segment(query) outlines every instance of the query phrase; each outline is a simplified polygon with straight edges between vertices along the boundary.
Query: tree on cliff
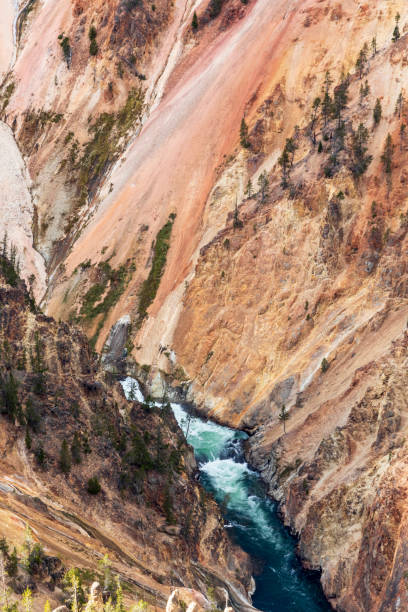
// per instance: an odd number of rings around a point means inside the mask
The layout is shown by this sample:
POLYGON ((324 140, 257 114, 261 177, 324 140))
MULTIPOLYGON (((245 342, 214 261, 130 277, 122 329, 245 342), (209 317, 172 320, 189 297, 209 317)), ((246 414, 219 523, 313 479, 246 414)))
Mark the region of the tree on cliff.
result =
POLYGON ((365 98, 367 98, 370 92, 370 87, 367 80, 366 80, 364 85, 362 84, 360 88, 360 105, 362 105, 365 98))
POLYGON ((331 116, 333 107, 333 102, 331 97, 329 93, 325 92, 322 103, 322 115, 324 123, 324 126, 326 126, 329 118, 331 116))
POLYGON ((283 426, 284 433, 286 433, 286 422, 290 417, 290 415, 286 408, 285 404, 282 404, 282 406, 279 413, 279 420, 282 422, 283 426))
POLYGON ((319 109, 321 104, 321 99, 320 97, 316 97, 313 102, 312 109, 311 122, 310 131, 312 139, 313 144, 315 145, 316 143, 316 127, 318 112, 319 109))
POLYGON ((400 92, 396 102, 395 110, 395 114, 397 114, 400 119, 401 115, 401 114, 404 102, 404 98, 402 92, 400 92))
POLYGON ((61 446, 60 454, 60 458, 59 462, 60 468, 63 473, 68 474, 71 468, 71 455, 68 446, 67 441, 64 439, 61 446))
POLYGON ((195 10, 193 15, 192 22, 192 29, 195 31, 197 31, 198 27, 198 18, 195 10))
POLYGON ((245 121, 245 120, 244 116, 241 121, 240 130, 240 143, 243 148, 249 148, 250 144, 248 137, 248 127, 245 121))
POLYGON ((392 40, 394 43, 398 41, 400 37, 399 25, 400 15, 401 14, 397 13, 395 19, 395 27, 393 33, 392 40))
POLYGON ((364 124, 360 123, 356 131, 353 130, 351 139, 352 161, 351 170, 354 176, 358 177, 364 174, 372 160, 372 156, 367 154, 368 131, 364 124))
POLYGON ((392 162, 394 147, 391 136, 392 135, 388 134, 385 145, 383 153, 381 158, 386 175, 390 176, 392 172, 392 162))
POLYGON ((96 40, 97 32, 97 31, 94 25, 91 25, 88 35, 89 35, 90 44, 89 51, 91 56, 96 56, 98 52, 98 45, 96 40))
POLYGON ((261 196, 261 202, 263 203, 265 200, 268 194, 269 188, 269 180, 266 171, 263 171, 259 177, 258 180, 259 192, 261 196))
POLYGON ((338 128, 340 128, 342 121, 342 112, 346 109, 348 101, 349 75, 342 74, 342 75, 340 84, 334 89, 333 108, 333 116, 337 121, 338 128))
POLYGON ((65 36, 61 33, 58 37, 59 43, 61 47, 65 61, 69 70, 71 63, 72 55, 72 51, 69 38, 65 36))
POLYGON ((360 51, 358 57, 356 61, 356 69, 359 75, 360 81, 362 78, 365 67, 367 63, 368 47, 367 43, 366 42, 360 51))
POLYGON ((381 102, 379 98, 377 98, 373 113, 374 125, 378 125, 382 117, 382 107, 381 102))
POLYGON ((289 160, 289 156, 287 151, 285 147, 281 155, 278 160, 279 165, 281 166, 282 174, 282 185, 285 189, 288 185, 288 181, 289 165, 290 167, 289 160))
POLYGON ((82 459, 81 458, 81 440, 79 435, 77 431, 76 433, 75 431, 73 440, 71 446, 71 451, 72 459, 75 464, 77 464, 81 463, 82 459))
POLYGON ((288 187, 288 184, 290 172, 293 166, 294 159, 294 155, 297 148, 294 138, 288 138, 282 153, 278 160, 279 165, 281 166, 282 172, 282 187, 284 188, 288 187))
POLYGON ((246 194, 249 198, 252 196, 253 188, 251 179, 248 179, 248 182, 245 191, 245 196, 246 194))

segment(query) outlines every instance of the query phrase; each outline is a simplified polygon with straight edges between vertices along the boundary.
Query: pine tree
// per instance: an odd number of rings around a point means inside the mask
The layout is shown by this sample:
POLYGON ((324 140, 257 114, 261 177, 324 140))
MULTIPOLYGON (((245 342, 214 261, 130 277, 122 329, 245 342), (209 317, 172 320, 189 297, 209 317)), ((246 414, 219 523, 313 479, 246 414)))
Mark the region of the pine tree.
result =
POLYGON ((12 420, 19 415, 21 408, 18 397, 18 382, 14 377, 12 370, 11 372, 3 377, 0 372, 0 412, 8 416, 12 420))
POLYGON ((44 467, 46 463, 47 456, 42 445, 40 444, 35 451, 35 456, 38 463, 41 467, 44 467))
POLYGON ((330 89, 333 82, 333 81, 330 75, 330 72, 327 70, 325 74, 325 76, 323 88, 324 93, 328 93, 330 89))
POLYGON ((392 40, 394 43, 398 41, 400 37, 399 23, 400 19, 400 15, 398 12, 395 17, 395 27, 393 33, 392 40))
POLYGON ((284 433, 286 433, 286 422, 290 417, 290 415, 286 408, 285 404, 282 404, 281 411, 280 409, 279 416, 279 420, 282 422, 283 426, 284 433))
POLYGON ((87 490, 89 494, 93 495, 97 495, 101 490, 101 486, 96 476, 89 478, 87 484, 87 490))
POLYGON ((3 235, 2 246, 2 256, 3 258, 7 258, 8 250, 8 235, 6 230, 3 235))
POLYGON ((311 123, 310 130, 312 138, 312 141, 315 146, 316 143, 316 137, 315 128, 317 121, 317 116, 321 103, 321 99, 320 97, 316 97, 313 102, 312 108, 311 123))
POLYGON ((285 189, 288 185, 288 177, 290 164, 289 155, 287 150, 285 146, 281 155, 278 160, 279 165, 281 166, 282 172, 282 185, 285 189))
POLYGON ((400 92, 396 102, 395 113, 396 115, 397 113, 399 118, 400 118, 402 110, 404 100, 402 92, 400 92))
POLYGON ((238 228, 238 229, 243 227, 243 223, 239 218, 239 212, 238 207, 237 200, 236 198, 234 210, 234 215, 233 224, 234 228, 238 228))
POLYGON ((248 127, 245 121, 245 118, 242 118, 240 128, 240 143, 243 148, 249 148, 250 144, 248 138, 248 127))
POLYGON ((376 37, 375 35, 372 39, 371 43, 372 53, 373 51, 373 56, 376 55, 377 51, 377 42, 376 37))
POLYGON ((71 446, 71 450, 72 460, 74 464, 80 464, 82 459, 81 458, 81 442, 79 434, 75 432, 71 446))
POLYGON ((91 56, 96 56, 98 52, 98 45, 96 39, 97 32, 95 26, 91 25, 89 32, 90 45, 89 50, 91 56))
POLYGON ((0 551, 1 555, 5 558, 8 558, 9 556, 9 546, 5 537, 3 536, 4 537, 0 538, 0 551))
POLYGON ((195 10, 193 15, 192 22, 192 29, 195 31, 197 31, 198 27, 198 18, 195 10))
POLYGON ((18 557, 16 547, 14 547, 12 552, 9 556, 8 561, 7 559, 5 570, 6 568, 6 572, 9 577, 13 577, 17 575, 18 569, 18 557))
POLYGON ((379 98, 377 98, 374 109, 373 113, 374 125, 378 125, 382 117, 382 107, 381 102, 379 98))
POLYGON ((288 185, 288 182, 290 171, 293 165, 294 157, 295 152, 297 148, 294 138, 287 138, 286 141, 285 146, 281 155, 278 162, 281 167, 282 171, 282 185, 285 189, 288 185))
POLYGON ((361 176, 367 169, 372 160, 372 156, 367 154, 367 148, 366 144, 369 136, 368 131, 364 124, 360 123, 356 131, 352 131, 352 156, 353 160, 351 169, 354 176, 357 177, 361 176))
POLYGON ((248 179, 248 182, 245 191, 245 195, 246 195, 250 198, 252 194, 253 190, 252 182, 251 179, 248 179))
POLYGON ((333 115, 337 120, 337 127, 340 128, 342 123, 342 112, 346 109, 348 101, 348 97, 349 79, 348 75, 343 74, 341 78, 340 84, 336 87, 334 91, 333 102, 333 115))
POLYGON ((295 152, 297 148, 296 142, 295 142, 294 138, 290 137, 292 138, 287 138, 285 146, 289 156, 290 167, 292 168, 293 167, 294 157, 295 152))
POLYGON ((26 428, 25 440, 25 444, 27 449, 30 450, 32 445, 32 439, 28 428, 26 428))
POLYGON ((390 176, 392 172, 392 162, 394 147, 391 136, 392 135, 388 134, 385 145, 383 153, 381 158, 384 168, 385 173, 390 176))
POLYGON ((360 49, 359 55, 356 61, 356 69, 359 74, 360 81, 362 78, 363 74, 367 61, 367 59, 368 47, 366 42, 361 50, 360 49))
POLYGON ((60 468, 63 473, 67 474, 70 472, 71 466, 71 455, 68 446, 67 441, 64 439, 61 446, 59 464, 60 468))
POLYGON ((25 418, 27 426, 34 432, 38 432, 40 428, 41 419, 39 414, 38 409, 34 404, 31 398, 29 397, 26 402, 25 411, 25 418))
POLYGON ((43 358, 43 345, 40 339, 38 331, 36 331, 34 335, 34 353, 31 354, 31 359, 33 371, 36 373, 33 389, 34 393, 41 395, 45 394, 46 388, 46 379, 45 375, 46 369, 43 358))
POLYGON ((326 357, 324 357, 321 363, 321 369, 322 373, 324 373, 328 371, 330 365, 329 362, 326 357))
POLYGON ((263 171, 259 177, 258 178, 258 184, 261 196, 261 202, 263 203, 265 200, 268 194, 269 186, 269 180, 266 171, 263 171))
POLYGON ((401 122, 400 129, 400 148, 401 152, 403 149, 403 145, 405 141, 406 129, 406 124, 402 123, 401 122))
POLYGON ((327 91, 326 90, 322 103, 322 114, 324 122, 324 126, 326 126, 329 119, 332 113, 333 106, 333 102, 331 97, 327 91))

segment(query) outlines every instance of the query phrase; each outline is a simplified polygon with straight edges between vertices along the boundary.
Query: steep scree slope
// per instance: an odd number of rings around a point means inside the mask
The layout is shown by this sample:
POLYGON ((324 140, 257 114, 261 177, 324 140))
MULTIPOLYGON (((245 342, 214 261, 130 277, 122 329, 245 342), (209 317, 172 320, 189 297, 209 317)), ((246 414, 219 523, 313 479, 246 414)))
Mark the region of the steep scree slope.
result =
MULTIPOLYGON (((245 595, 243 584, 250 586, 250 570, 247 556, 230 544, 223 530, 223 521, 216 504, 194 480, 195 461, 191 448, 187 446, 170 408, 160 409, 126 401, 119 383, 108 380, 101 370, 85 336, 78 330, 39 313, 20 280, 0 273, 0 417, 1 421, 0 532, 12 544, 21 545, 27 523, 48 553, 58 556, 66 567, 76 566, 95 570, 102 556, 108 554, 115 568, 132 592, 139 593, 146 600, 162 607, 168 597, 170 586, 203 586, 202 575, 211 584, 211 576, 218 574, 245 595), (102 490, 90 493, 88 480, 96 477, 102 490)), ((48 597, 57 605, 59 594, 52 592, 51 585, 48 597)))

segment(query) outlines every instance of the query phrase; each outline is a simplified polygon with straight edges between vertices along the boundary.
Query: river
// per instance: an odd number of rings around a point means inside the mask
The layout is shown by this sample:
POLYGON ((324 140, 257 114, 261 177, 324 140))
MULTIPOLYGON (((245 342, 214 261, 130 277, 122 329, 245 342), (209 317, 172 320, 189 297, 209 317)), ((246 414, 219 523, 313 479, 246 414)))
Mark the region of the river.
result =
MULTIPOLYGON (((223 511, 226 526, 232 539, 253 558, 259 570, 255 575, 256 589, 252 599, 253 606, 264 612, 319 612, 332 610, 324 596, 317 577, 304 571, 295 554, 296 540, 290 535, 281 522, 277 514, 277 505, 268 497, 258 474, 250 469, 244 459, 243 442, 247 437, 245 433, 227 428, 210 421, 205 421, 195 416, 189 416, 185 407, 176 403, 171 403, 173 412, 189 443, 194 449, 196 458, 200 471, 200 480, 203 486, 213 494, 223 511)), ((131 384, 123 383, 127 396, 131 384)), ((139 387, 135 393, 140 394, 139 387)))

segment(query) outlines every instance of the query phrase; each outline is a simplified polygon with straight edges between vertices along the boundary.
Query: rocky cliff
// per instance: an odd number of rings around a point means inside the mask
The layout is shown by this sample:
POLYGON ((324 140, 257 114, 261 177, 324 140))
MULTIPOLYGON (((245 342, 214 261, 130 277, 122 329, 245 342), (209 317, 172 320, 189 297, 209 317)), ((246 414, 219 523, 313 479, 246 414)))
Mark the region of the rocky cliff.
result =
MULTIPOLYGON (((138 594, 152 604, 163 607, 172 586, 197 586, 205 591, 206 585, 222 576, 226 586, 245 595, 244 583, 250 589, 250 568, 245 554, 234 549, 224 534, 222 518, 214 502, 194 480, 195 460, 170 410, 126 401, 120 385, 101 370, 85 336, 78 330, 41 314, 15 273, 11 263, 1 257, 0 311, 1 459, 0 505, 1 519, 0 534, 20 550, 28 524, 35 540, 43 545, 48 556, 59 557, 59 567, 69 568, 73 565, 91 571, 98 571, 98 562, 106 553, 132 595, 138 594)), ((10 586, 19 594, 27 583, 56 604, 62 602, 58 573, 44 585, 43 576, 34 570, 28 578, 24 573, 13 579, 10 586)))
POLYGON ((34 273, 32 286, 48 313, 81 326, 99 351, 116 321, 131 319, 126 347, 153 384, 160 368, 189 384, 190 397, 204 414, 249 431, 248 458, 260 469, 287 522, 300 537, 299 551, 306 565, 322 569, 322 584, 334 608, 347 611, 387 611, 406 607, 405 544, 405 359, 408 310, 406 301, 407 179, 405 165, 407 150, 407 13, 403 0, 363 2, 322 0, 234 0, 167 3, 36 1, 21 6, 13 38, 0 49, 5 75, 1 92, 2 117, 15 139, 5 150, 22 152, 13 167, 26 166, 21 189, 34 224, 20 219, 9 233, 18 247, 33 236, 37 251, 20 253, 25 279, 34 273))

